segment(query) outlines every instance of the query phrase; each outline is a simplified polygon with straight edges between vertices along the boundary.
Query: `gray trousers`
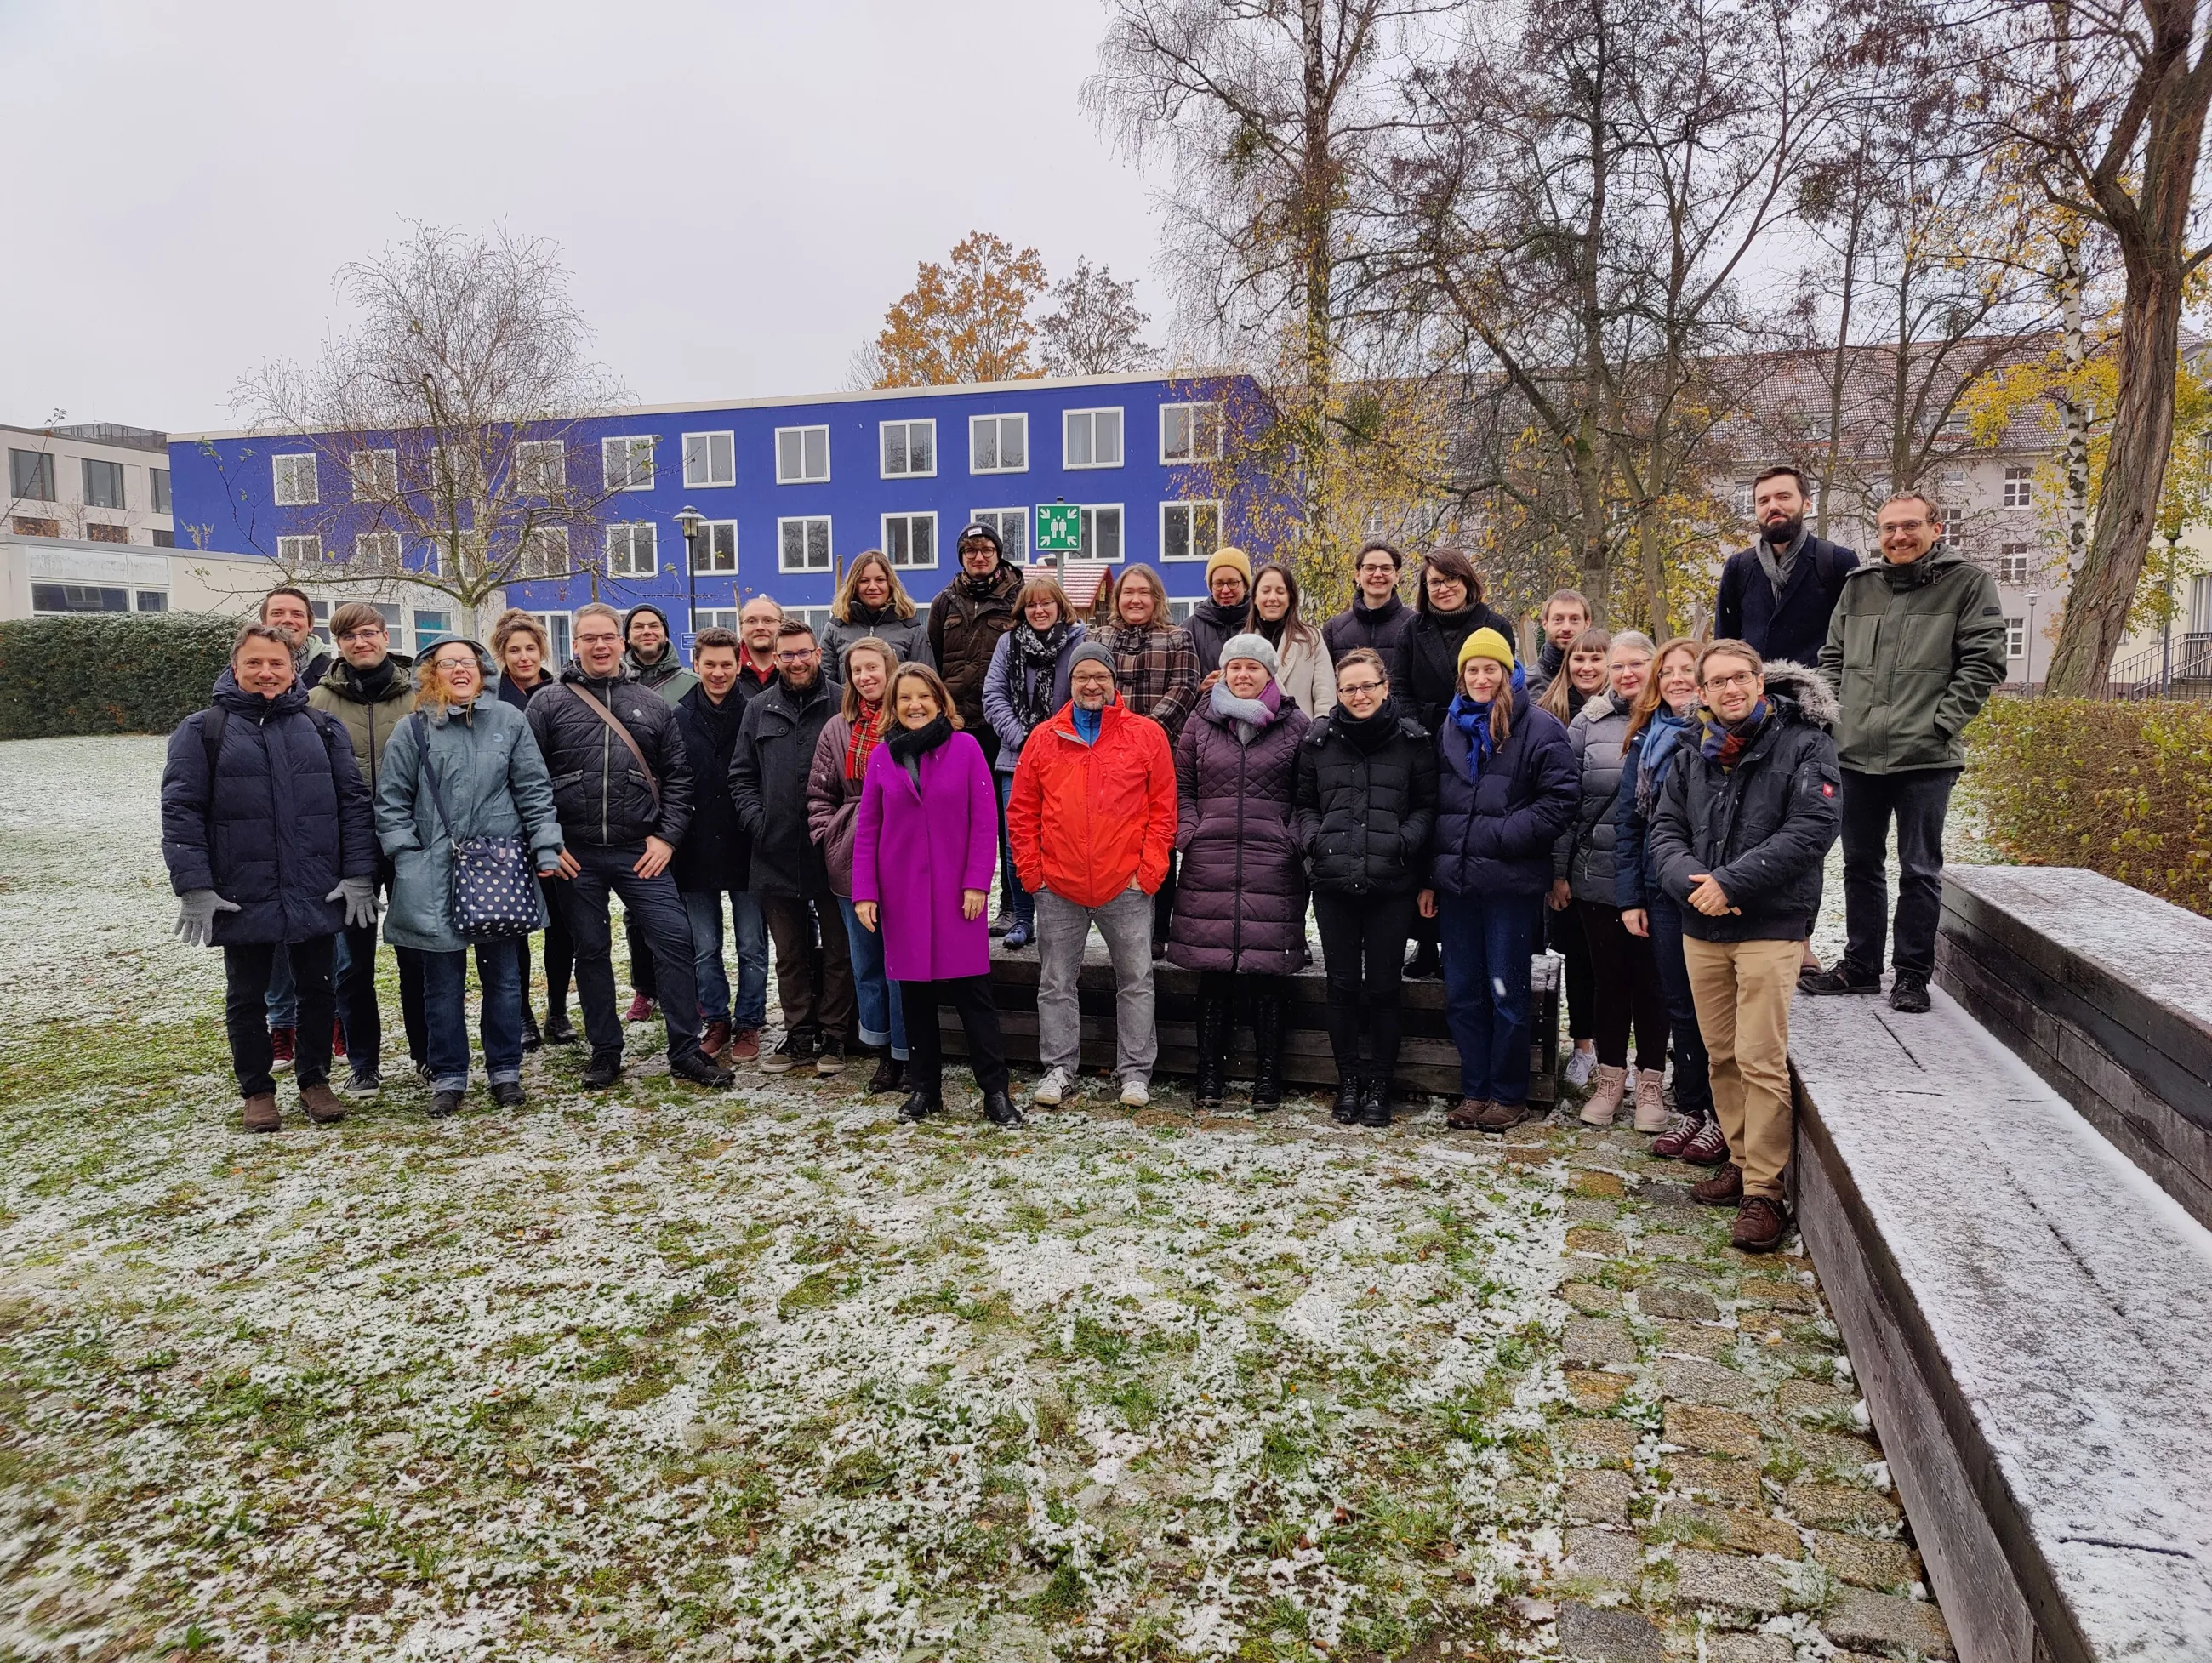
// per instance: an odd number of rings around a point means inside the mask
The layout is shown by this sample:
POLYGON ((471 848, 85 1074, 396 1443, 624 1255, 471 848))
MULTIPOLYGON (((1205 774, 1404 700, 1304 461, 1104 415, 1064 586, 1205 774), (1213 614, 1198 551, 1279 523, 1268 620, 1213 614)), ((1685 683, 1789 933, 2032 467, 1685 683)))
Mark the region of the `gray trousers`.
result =
POLYGON ((1126 889, 1100 907, 1085 908, 1042 889, 1035 896, 1036 942, 1041 969, 1037 1000, 1040 1055, 1044 1066, 1078 1070, 1081 1029, 1077 986, 1091 926, 1096 924, 1108 948, 1116 981, 1116 1073, 1121 1077, 1149 1081, 1158 1054, 1152 951, 1153 898, 1137 889, 1126 889))

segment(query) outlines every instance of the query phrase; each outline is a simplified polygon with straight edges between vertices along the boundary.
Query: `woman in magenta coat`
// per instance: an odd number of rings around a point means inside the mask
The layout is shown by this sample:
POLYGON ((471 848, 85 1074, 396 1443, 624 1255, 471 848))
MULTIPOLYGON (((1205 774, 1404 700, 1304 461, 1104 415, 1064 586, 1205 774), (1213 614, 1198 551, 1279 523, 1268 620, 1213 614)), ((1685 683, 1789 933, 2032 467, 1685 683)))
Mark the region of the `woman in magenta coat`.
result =
POLYGON ((999 1126, 1018 1126, 1024 1118, 1012 1100, 999 1019, 988 980, 989 943, 983 912, 998 859, 997 799, 988 764, 976 739, 963 731, 951 695, 933 668, 909 663, 896 671, 886 696, 895 719, 867 766, 855 828, 852 893, 856 917, 865 928, 882 932, 885 970, 897 982, 908 1032, 911 1091, 899 1111, 902 1120, 920 1120, 941 1109, 943 1060, 937 1011, 942 1003, 957 1009, 988 1118, 999 1126))

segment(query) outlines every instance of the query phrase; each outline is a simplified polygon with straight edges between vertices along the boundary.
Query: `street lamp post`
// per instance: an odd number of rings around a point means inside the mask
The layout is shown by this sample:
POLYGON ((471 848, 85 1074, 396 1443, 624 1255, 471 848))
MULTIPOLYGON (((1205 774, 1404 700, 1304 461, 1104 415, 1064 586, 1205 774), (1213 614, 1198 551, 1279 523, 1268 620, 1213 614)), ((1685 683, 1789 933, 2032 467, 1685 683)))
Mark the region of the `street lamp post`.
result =
MULTIPOLYGON (((686 549, 687 599, 686 640, 696 640, 696 574, 698 563, 699 542, 704 532, 704 518, 696 508, 688 505, 678 511, 677 517, 686 549)), ((684 646, 678 643, 679 662, 684 658, 684 646)))
POLYGON ((2036 610, 2039 598, 2037 591, 2031 589, 2027 595, 2029 608, 2027 636, 2024 643, 2025 655, 2025 675, 2031 696, 2039 696, 2033 674, 2033 663, 2036 610))

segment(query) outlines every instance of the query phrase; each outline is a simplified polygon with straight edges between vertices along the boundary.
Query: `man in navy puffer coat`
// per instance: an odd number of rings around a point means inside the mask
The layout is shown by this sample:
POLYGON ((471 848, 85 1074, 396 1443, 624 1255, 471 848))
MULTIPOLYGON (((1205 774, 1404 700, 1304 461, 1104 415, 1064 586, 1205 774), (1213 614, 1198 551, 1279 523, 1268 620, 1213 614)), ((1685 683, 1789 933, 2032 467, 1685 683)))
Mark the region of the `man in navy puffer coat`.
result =
POLYGON ((274 1132, 279 1126, 264 1004, 276 949, 288 948, 301 1004, 295 1076, 301 1108, 318 1123, 343 1119, 344 1105, 327 1086, 333 1004, 331 978, 333 938, 341 928, 374 924, 377 848, 368 794, 343 725, 310 709, 284 634, 264 624, 241 629, 229 665, 215 683, 213 709, 189 715, 171 737, 162 783, 162 848, 174 890, 184 901, 177 933, 191 943, 222 947, 227 981, 226 1024, 248 1131, 274 1132))

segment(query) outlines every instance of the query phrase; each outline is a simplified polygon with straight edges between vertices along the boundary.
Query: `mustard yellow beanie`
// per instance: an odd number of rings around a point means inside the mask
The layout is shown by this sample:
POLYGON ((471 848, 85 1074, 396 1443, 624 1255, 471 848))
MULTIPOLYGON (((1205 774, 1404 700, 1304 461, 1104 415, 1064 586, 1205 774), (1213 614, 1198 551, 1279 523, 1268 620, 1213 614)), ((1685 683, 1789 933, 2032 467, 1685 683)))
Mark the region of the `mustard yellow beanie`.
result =
POLYGON ((1459 649, 1455 666, 1462 671, 1471 659, 1480 657, 1492 659, 1510 672, 1516 661, 1512 646, 1504 635, 1494 628, 1486 627, 1473 631, 1459 649))

